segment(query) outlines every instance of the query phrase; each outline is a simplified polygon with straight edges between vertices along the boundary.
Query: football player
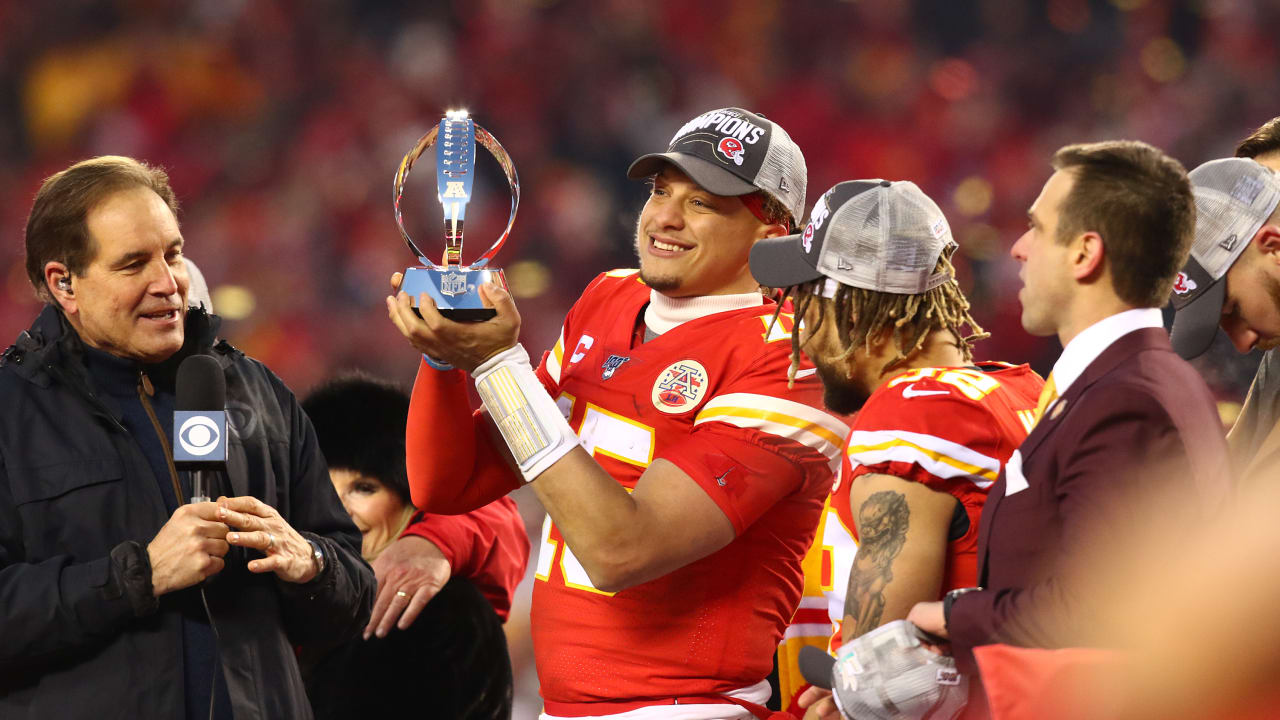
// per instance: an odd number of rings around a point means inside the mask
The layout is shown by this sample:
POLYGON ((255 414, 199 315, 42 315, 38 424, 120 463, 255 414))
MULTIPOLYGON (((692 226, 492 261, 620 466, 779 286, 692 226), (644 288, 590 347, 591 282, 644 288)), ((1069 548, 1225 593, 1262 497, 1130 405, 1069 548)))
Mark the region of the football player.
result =
POLYGON ((421 296, 419 319, 404 293, 387 300, 392 320, 425 359, 415 386, 408 433, 408 468, 416 505, 430 512, 464 512, 529 482, 549 514, 542 533, 532 611, 532 633, 546 717, 696 718, 763 718, 773 654, 801 594, 800 560, 809 546, 848 426, 822 409, 820 384, 808 366, 790 383, 790 316, 773 325, 776 305, 763 295, 748 269, 749 248, 759 240, 790 233, 803 211, 807 171, 800 150, 780 126, 747 110, 729 108, 703 113, 679 129, 666 152, 645 155, 630 166, 628 177, 651 180, 651 192, 637 223, 638 270, 609 271, 595 278, 569 312, 554 348, 533 368, 517 337, 520 320, 508 293, 494 285, 483 287, 498 316, 484 323, 451 323, 421 296), (485 408, 469 422, 464 370, 471 373, 485 408), (443 360, 459 370, 437 370, 443 360))
MULTIPOLYGON (((749 265, 763 286, 786 288, 804 325, 793 337, 793 359, 802 351, 816 363, 827 408, 839 413, 857 413, 829 503, 836 516, 826 518, 827 543, 836 549, 857 545, 855 552, 835 553, 834 579, 831 597, 832 620, 838 627, 832 646, 905 616, 916 601, 939 599, 948 590, 976 585, 978 520, 988 491, 1004 463, 1031 429, 1043 381, 1026 365, 973 361, 972 344, 986 336, 969 315, 969 305, 957 283, 950 259, 957 246, 941 210, 914 183, 864 180, 836 184, 817 202, 803 234, 764 240, 753 248, 749 265)), ((827 690, 810 689, 802 696, 800 706, 814 705, 814 716, 835 713, 827 690)))

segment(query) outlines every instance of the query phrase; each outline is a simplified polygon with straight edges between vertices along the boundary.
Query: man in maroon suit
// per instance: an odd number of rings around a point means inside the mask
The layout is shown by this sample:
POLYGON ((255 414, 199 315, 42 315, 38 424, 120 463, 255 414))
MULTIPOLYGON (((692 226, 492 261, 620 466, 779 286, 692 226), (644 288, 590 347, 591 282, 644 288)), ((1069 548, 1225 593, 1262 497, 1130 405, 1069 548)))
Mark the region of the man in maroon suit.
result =
MULTIPOLYGON (((1115 533, 1142 519, 1145 508, 1134 500, 1156 490, 1175 490, 1197 506, 1217 502, 1228 488, 1226 451, 1213 399, 1197 372, 1174 353, 1161 323, 1161 308, 1189 251, 1195 227, 1194 201, 1184 167, 1155 148, 1134 141, 1067 146, 1054 155, 1054 172, 1029 212, 1030 228, 1015 244, 1011 254, 1023 264, 1022 325, 1034 335, 1057 335, 1064 348, 1040 397, 1038 422, 992 487, 979 526, 979 588, 951 591, 943 602, 917 603, 908 618, 925 630, 949 638, 960 668, 973 672, 972 648, 998 642, 1028 647, 1055 647, 1080 642, 1092 615, 1079 583, 1067 571, 1074 563, 1099 551, 1115 533)), ((973 692, 970 703, 981 706, 983 693, 973 692)), ((970 716, 981 717, 981 707, 971 707, 970 716)))

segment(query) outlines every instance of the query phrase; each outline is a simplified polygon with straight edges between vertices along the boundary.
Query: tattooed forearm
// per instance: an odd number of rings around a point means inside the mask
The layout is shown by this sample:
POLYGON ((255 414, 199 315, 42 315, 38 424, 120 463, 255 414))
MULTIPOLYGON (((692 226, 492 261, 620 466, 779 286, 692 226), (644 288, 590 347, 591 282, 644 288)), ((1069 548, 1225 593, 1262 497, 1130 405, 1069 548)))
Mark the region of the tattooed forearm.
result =
POLYGON ((855 622, 852 636, 857 637, 880 626, 885 604, 884 591, 893 578, 893 562, 904 546, 910 519, 910 511, 904 494, 892 491, 882 491, 871 494, 858 511, 857 525, 860 541, 851 572, 845 602, 845 616, 855 622))

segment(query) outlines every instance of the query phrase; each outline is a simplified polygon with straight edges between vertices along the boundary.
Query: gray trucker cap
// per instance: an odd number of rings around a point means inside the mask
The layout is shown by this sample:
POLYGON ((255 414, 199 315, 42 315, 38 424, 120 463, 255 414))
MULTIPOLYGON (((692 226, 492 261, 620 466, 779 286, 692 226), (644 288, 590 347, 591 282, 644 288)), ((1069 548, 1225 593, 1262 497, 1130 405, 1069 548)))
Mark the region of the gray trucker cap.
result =
POLYGON ((920 294, 953 278, 949 273, 935 271, 939 257, 957 247, 941 209, 912 182, 873 179, 841 182, 833 187, 818 200, 803 233, 758 241, 751 249, 750 268, 756 280, 766 287, 786 288, 825 276, 846 285, 876 291, 903 294, 920 294))
POLYGON ((1171 298, 1176 313, 1171 332, 1171 343, 1180 356, 1189 359, 1202 355, 1211 345, 1220 323, 1226 289, 1225 276, 1257 232, 1267 221, 1280 203, 1280 176, 1251 158, 1226 158, 1206 162, 1189 173, 1196 205, 1196 230, 1189 258, 1175 281, 1171 298))

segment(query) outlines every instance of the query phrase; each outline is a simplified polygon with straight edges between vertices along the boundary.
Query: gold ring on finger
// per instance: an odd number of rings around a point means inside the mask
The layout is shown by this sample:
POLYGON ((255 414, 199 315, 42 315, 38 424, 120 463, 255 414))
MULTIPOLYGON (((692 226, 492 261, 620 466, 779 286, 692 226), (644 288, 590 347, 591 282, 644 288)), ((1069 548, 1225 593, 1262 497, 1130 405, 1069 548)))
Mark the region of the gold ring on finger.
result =
POLYGON ((408 593, 402 590, 399 590, 395 592, 396 596, 402 598, 406 598, 408 597, 408 593))

